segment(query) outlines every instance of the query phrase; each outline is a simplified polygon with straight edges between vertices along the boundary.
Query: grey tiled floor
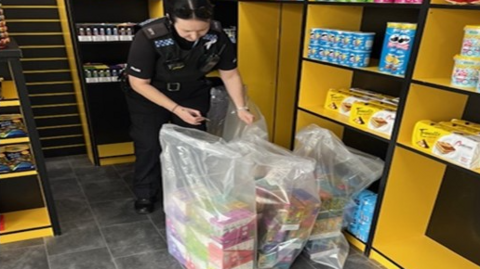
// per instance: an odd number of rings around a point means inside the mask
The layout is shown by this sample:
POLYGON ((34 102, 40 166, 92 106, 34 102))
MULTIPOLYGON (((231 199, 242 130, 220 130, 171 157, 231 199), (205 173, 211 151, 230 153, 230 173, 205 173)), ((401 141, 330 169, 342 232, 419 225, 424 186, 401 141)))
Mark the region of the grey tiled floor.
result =
MULTIPOLYGON (((133 166, 130 164, 105 167, 93 167, 85 156, 74 156, 63 158, 47 159, 47 166, 62 231, 62 236, 0 245, 0 269, 179 269, 183 268, 168 254, 165 238, 164 216, 161 210, 156 210, 153 214, 146 216, 137 215, 133 209, 134 196, 131 191, 133 166)), ((344 269, 378 269, 382 267, 367 259, 353 248, 344 269)), ((329 267, 311 263, 301 255, 291 269, 328 269, 329 267)))

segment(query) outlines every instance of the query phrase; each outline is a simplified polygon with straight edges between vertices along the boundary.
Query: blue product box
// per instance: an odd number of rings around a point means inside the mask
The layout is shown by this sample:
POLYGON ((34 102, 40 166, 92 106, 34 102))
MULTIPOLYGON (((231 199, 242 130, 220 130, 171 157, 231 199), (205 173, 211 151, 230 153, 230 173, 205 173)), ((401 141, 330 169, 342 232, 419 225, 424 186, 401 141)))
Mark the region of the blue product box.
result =
POLYGON ((336 49, 332 48, 326 48, 326 49, 328 52, 327 61, 331 63, 337 63, 337 58, 336 60, 335 53, 336 49))
POLYGON ((401 24, 399 23, 388 23, 384 40, 379 66, 379 70, 383 72, 392 73, 394 64, 396 64, 396 45, 398 41, 401 24))
POLYGON ((404 76, 408 65, 412 49, 416 31, 416 24, 402 24, 399 32, 399 36, 396 47, 396 60, 398 64, 394 66, 392 74, 404 76))
POLYGON ((310 31, 310 36, 309 45, 315 46, 319 46, 320 44, 320 35, 321 29, 319 28, 312 28, 310 31))
POLYGON ((364 51, 359 51, 351 50, 349 54, 348 64, 350 67, 361 68, 366 67, 369 65, 370 59, 370 52, 364 51))
POLYGON ((320 47, 318 53, 317 58, 322 61, 328 61, 329 51, 329 47, 320 47))
POLYGON ((318 59, 319 57, 319 52, 320 46, 316 45, 318 46, 313 45, 309 45, 308 50, 307 58, 308 57, 310 59, 318 59))
POLYGON ((336 47, 335 42, 338 32, 339 31, 330 29, 329 31, 328 29, 328 42, 327 46, 328 45, 331 47, 336 47))
POLYGON ((349 66, 349 62, 350 50, 348 49, 340 49, 339 63, 340 65, 349 66))
POLYGON ((354 32, 351 34, 352 38, 351 45, 350 49, 360 51, 371 51, 373 44, 375 33, 354 32))
POLYGON ((377 197, 377 195, 371 191, 365 190, 360 193, 354 200, 357 206, 354 215, 354 219, 347 229, 358 238, 364 242, 368 240, 370 229, 373 219, 373 215, 375 208, 377 197))
POLYGON ((346 31, 342 31, 341 36, 341 48, 346 49, 350 49, 352 48, 353 40, 353 32, 346 31))
POLYGON ((319 45, 325 47, 331 46, 330 37, 329 35, 332 30, 328 29, 319 28, 319 32, 320 38, 319 45))

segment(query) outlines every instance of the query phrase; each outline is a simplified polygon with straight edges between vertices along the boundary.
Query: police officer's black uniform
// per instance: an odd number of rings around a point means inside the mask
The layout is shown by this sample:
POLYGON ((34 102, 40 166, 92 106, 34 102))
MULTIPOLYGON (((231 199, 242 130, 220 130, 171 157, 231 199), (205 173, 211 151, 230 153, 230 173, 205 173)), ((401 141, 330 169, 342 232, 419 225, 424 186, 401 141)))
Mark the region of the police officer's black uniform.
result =
MULTIPOLYGON (((204 117, 208 112, 210 101, 210 87, 204 76, 214 69, 231 70, 236 68, 236 55, 234 47, 227 35, 222 30, 219 22, 212 22, 209 32, 196 42, 190 42, 178 36, 174 28, 166 17, 142 23, 136 34, 130 50, 126 71, 128 75, 143 79, 152 79, 150 84, 181 106, 199 110, 204 117)), ((166 109, 155 104, 132 90, 127 92, 127 100, 130 112, 132 124, 130 132, 133 139, 136 158, 134 182, 134 191, 138 199, 151 199, 161 190, 161 174, 159 156, 161 151, 159 141, 159 130, 164 123, 171 122, 177 125, 205 130, 205 124, 198 126, 190 125, 166 109)))

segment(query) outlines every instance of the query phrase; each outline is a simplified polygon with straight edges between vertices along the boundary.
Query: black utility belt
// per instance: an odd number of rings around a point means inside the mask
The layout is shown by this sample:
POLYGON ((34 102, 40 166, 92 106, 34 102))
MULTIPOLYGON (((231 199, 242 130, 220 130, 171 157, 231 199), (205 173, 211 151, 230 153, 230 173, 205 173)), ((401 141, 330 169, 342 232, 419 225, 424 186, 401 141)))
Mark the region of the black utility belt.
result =
POLYGON ((178 92, 182 90, 183 89, 185 89, 189 91, 207 86, 207 82, 205 79, 204 81, 184 82, 163 82, 159 83, 157 82, 153 84, 161 90, 164 90, 170 92, 178 92))

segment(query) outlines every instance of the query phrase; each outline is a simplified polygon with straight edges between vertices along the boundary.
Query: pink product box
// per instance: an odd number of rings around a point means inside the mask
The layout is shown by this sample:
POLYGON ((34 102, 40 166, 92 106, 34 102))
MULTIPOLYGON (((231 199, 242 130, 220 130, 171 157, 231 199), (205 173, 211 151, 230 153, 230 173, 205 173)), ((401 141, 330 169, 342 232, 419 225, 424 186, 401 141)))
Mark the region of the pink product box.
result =
POLYGON ((186 234, 187 224, 183 222, 177 220, 173 218, 167 216, 166 221, 166 228, 171 234, 173 236, 178 240, 182 242, 183 242, 186 236, 186 234))
POLYGON ((374 3, 394 3, 394 0, 374 0, 374 3))
POLYGON ((188 269, 208 269, 208 265, 207 261, 201 259, 201 258, 193 256, 188 256, 186 260, 185 268, 186 267, 188 269))
POLYGON ((186 249, 184 245, 180 242, 172 235, 169 232, 167 228, 167 242, 169 254, 173 256, 177 261, 184 265, 186 264, 186 249))
POLYGON ((398 4, 422 4, 423 2, 423 0, 395 0, 395 3, 398 4))
MULTIPOLYGON (((241 264, 237 266, 229 268, 228 269, 254 269, 254 262, 253 260, 246 263, 242 264, 241 264)), ((226 269, 228 268, 225 268, 219 267, 213 264, 209 264, 208 267, 208 269, 226 269)))
POLYGON ((225 269, 232 269, 251 262, 252 264, 255 257, 255 250, 254 246, 255 244, 253 238, 251 240, 238 244, 227 249, 219 248, 217 244, 213 243, 209 243, 209 266, 214 268, 225 269))
MULTIPOLYGON (((170 205, 166 208, 172 208, 172 211, 177 211, 178 209, 181 213, 181 215, 189 216, 193 206, 198 204, 198 201, 204 198, 208 198, 210 195, 208 191, 205 187, 201 185, 196 185, 198 186, 193 186, 180 188, 176 190, 167 197, 167 204, 170 205), (175 208, 171 207, 174 206, 175 208)), ((178 213, 176 212, 172 212, 173 214, 178 213)))

